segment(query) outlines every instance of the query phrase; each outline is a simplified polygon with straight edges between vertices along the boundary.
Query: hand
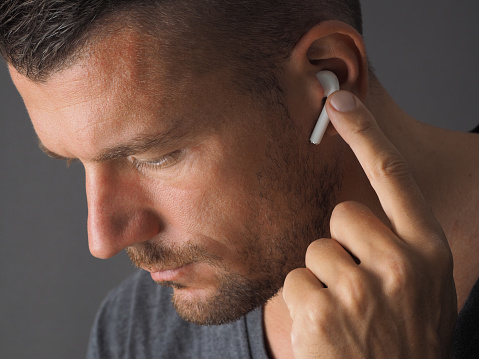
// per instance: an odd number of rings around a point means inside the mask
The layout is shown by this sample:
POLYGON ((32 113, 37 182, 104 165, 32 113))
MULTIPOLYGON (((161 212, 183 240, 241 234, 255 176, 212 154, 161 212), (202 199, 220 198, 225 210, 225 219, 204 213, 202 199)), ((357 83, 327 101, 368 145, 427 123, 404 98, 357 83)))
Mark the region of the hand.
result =
POLYGON ((435 358, 450 358, 450 344, 457 314, 455 287, 452 272, 452 255, 442 230, 425 201, 403 158, 381 131, 372 116, 359 99, 344 91, 339 91, 329 97, 326 106, 332 124, 354 152, 374 189, 391 224, 387 227, 365 206, 356 202, 341 202, 333 211, 330 223, 332 239, 319 239, 310 245, 306 254, 306 268, 298 268, 289 273, 285 281, 283 295, 293 321, 292 332, 292 344, 296 359, 305 358, 435 358))

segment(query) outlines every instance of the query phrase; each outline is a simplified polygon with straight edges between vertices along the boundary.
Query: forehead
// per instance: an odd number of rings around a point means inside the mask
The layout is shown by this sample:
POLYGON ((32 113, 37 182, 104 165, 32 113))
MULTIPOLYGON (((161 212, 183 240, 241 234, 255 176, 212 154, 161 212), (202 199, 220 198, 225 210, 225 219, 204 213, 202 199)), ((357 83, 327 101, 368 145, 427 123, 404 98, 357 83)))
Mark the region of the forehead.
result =
MULTIPOLYGON (((46 147, 69 151, 72 143, 84 144, 74 150, 82 153, 74 153, 76 157, 83 156, 87 157, 94 151, 93 147, 100 143, 104 146, 112 146, 121 139, 135 137, 154 127, 164 131, 182 116, 182 122, 193 117, 187 115, 187 110, 196 107, 195 102, 202 101, 202 109, 207 105, 201 95, 206 95, 206 91, 195 91, 206 79, 191 81, 191 77, 171 73, 170 68, 165 66, 161 56, 161 45, 158 40, 130 29, 123 29, 102 38, 87 50, 74 65, 53 75, 44 83, 33 83, 12 69, 12 77, 24 100, 37 133, 46 147), (65 142, 66 138, 70 142, 68 147, 65 142)), ((71 156, 71 153, 65 153, 64 156, 71 156)))

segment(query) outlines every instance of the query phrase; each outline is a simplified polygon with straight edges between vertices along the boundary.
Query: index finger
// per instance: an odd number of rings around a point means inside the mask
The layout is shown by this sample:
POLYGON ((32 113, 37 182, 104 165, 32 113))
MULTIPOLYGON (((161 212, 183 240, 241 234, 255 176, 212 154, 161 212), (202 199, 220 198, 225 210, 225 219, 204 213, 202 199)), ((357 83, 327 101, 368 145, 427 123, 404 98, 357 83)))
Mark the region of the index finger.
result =
POLYGON ((393 230, 398 236, 406 241, 419 241, 418 235, 429 237, 432 233, 436 233, 440 228, 433 214, 413 176, 405 160, 396 148, 382 132, 373 116, 359 99, 348 91, 337 91, 328 98, 326 108, 331 121, 338 133, 351 148, 361 165, 380 201, 382 207, 389 219, 393 230))

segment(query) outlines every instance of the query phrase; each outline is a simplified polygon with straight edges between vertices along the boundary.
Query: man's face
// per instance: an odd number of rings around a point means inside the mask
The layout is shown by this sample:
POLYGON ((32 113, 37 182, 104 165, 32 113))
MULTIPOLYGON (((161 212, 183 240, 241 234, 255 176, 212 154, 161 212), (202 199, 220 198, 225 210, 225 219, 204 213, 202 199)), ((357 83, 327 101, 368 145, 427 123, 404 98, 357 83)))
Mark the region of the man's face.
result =
POLYGON ((241 95, 232 88, 230 74, 225 69, 192 77, 173 72, 162 65, 161 56, 146 55, 147 39, 134 32, 123 31, 98 43, 89 54, 72 66, 53 75, 44 83, 31 82, 11 69, 13 79, 24 100, 44 150, 67 159, 79 159, 85 167, 88 207, 88 230, 90 251, 97 257, 109 258, 125 248, 135 265, 152 272, 153 281, 174 287, 173 301, 179 314, 187 320, 201 324, 217 324, 234 320, 268 300, 280 289, 287 272, 304 264, 304 254, 308 244, 326 232, 327 217, 334 203, 333 192, 338 182, 336 166, 324 163, 312 166, 308 140, 280 108, 272 109, 247 96, 241 95))

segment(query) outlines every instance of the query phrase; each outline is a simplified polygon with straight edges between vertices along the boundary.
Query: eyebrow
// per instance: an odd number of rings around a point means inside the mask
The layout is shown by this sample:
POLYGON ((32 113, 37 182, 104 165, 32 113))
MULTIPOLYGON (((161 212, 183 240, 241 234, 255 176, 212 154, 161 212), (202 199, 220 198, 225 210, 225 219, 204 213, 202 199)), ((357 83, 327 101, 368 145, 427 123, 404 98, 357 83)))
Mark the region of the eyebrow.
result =
MULTIPOLYGON (((146 152, 155 147, 166 146, 173 142, 185 137, 185 132, 182 126, 176 126, 169 130, 155 135, 147 134, 142 134, 124 143, 105 149, 98 155, 93 158, 93 162, 103 162, 146 152)), ((39 148, 47 155, 52 158, 71 162, 75 159, 62 156, 50 150, 43 144, 39 138, 38 139, 39 148)))

